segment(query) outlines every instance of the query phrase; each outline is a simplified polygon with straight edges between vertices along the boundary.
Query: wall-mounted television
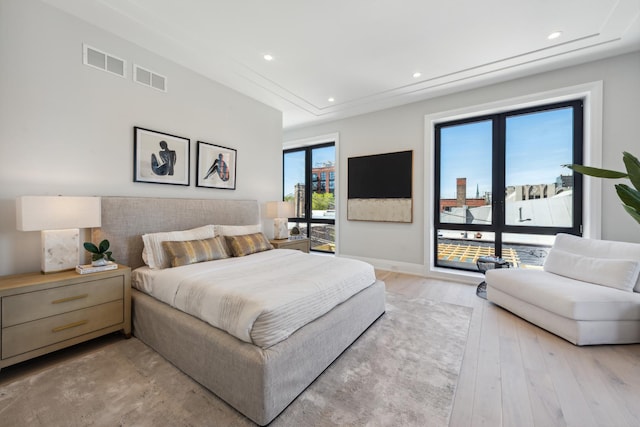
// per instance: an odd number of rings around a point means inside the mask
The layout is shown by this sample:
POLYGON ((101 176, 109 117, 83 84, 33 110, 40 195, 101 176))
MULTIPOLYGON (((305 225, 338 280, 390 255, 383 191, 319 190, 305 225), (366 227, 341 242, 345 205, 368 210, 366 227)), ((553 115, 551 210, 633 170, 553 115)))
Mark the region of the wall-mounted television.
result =
POLYGON ((348 212, 347 219, 352 220, 400 222, 412 222, 412 151, 395 152, 355 157, 348 158, 348 212))

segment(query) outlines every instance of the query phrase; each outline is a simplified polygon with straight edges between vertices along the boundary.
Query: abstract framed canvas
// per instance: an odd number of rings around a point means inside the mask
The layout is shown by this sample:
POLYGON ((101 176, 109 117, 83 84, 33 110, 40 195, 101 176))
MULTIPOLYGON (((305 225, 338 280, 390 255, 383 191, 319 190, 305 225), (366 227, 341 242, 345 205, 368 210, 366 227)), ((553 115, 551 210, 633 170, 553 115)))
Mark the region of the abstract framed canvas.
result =
POLYGON ((134 182, 142 182, 190 186, 190 139, 134 126, 134 182))
POLYGON ((198 141, 197 145, 196 178, 196 186, 201 187, 235 190, 236 186, 236 176, 237 150, 230 148, 216 145, 201 141, 198 141))

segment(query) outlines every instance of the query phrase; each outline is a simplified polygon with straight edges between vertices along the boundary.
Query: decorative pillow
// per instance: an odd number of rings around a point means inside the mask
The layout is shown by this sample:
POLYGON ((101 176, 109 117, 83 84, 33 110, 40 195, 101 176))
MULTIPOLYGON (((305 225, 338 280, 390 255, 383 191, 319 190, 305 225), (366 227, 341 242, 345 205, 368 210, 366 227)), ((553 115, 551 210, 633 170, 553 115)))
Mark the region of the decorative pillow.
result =
MULTIPOLYGON (((553 247, 568 252, 578 255, 582 255, 590 257, 598 258, 636 260, 640 260, 640 244, 636 243, 603 240, 584 238, 568 234, 559 233, 556 237, 553 247)), ((640 275, 635 285, 634 291, 640 293, 640 275)))
POLYGON ((256 224, 254 225, 243 225, 239 226, 235 225, 216 225, 215 227, 216 235, 233 236, 240 235, 244 235, 258 233, 262 232, 262 224, 256 224))
POLYGON ((545 271, 574 279, 631 292, 632 292, 640 273, 640 263, 633 260, 597 258, 579 255, 553 248, 549 252, 543 267, 545 271))
POLYGON ((239 257, 255 253, 273 249, 273 247, 263 233, 255 233, 251 234, 232 236, 225 236, 228 247, 234 257, 239 257))
POLYGON ((145 234, 142 237, 144 245, 143 258, 148 266, 153 269, 161 269, 170 267, 170 262, 162 245, 162 241, 183 241, 203 239, 213 238, 215 236, 214 225, 208 225, 188 230, 145 234))
POLYGON ((222 259, 230 257, 225 240, 223 236, 218 236, 213 238, 201 240, 179 241, 166 241, 162 242, 162 246, 166 251, 172 267, 176 267, 206 261, 222 259))

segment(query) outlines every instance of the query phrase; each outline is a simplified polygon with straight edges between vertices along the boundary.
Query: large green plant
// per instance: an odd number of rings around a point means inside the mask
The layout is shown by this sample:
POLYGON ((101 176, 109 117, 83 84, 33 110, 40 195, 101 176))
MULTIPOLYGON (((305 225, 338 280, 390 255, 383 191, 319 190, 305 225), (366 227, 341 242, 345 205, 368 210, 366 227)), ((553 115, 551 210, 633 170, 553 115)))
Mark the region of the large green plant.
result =
POLYGON ((615 179, 628 178, 633 186, 633 188, 625 184, 616 184, 615 188, 625 210, 640 224, 640 164, 639 160, 628 152, 623 152, 623 161, 626 169, 626 173, 617 171, 609 170, 574 164, 565 166, 577 172, 582 174, 600 178, 615 179))

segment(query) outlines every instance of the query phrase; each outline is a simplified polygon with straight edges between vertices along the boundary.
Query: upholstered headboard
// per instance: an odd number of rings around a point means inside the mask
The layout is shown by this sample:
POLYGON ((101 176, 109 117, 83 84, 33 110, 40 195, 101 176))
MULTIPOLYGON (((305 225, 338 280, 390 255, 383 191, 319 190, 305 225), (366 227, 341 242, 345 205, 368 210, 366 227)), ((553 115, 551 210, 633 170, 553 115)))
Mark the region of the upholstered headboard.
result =
POLYGON ((102 197, 102 226, 92 230, 92 240, 97 243, 104 239, 108 239, 116 261, 134 268, 144 265, 142 258, 143 243, 141 236, 147 233, 167 231, 184 230, 209 224, 232 225, 252 225, 261 223, 259 202, 252 200, 197 199, 148 198, 133 197, 102 197))

